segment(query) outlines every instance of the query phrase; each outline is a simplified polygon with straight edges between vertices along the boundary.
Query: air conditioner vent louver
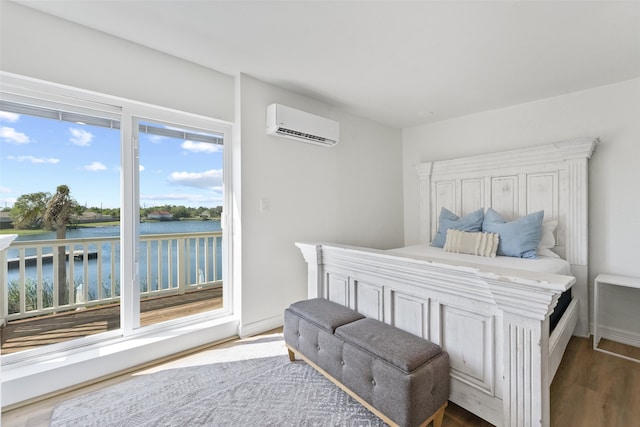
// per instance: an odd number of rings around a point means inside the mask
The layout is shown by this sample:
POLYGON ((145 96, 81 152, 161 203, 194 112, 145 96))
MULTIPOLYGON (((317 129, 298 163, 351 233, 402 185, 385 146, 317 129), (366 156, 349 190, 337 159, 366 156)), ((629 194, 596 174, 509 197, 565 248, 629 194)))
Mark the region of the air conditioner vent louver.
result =
POLYGON ((319 142, 323 143, 327 143, 327 139, 323 137, 318 136, 289 129, 283 127, 279 127, 276 132, 279 134, 284 134, 301 138, 311 141, 319 142))
POLYGON ((324 146, 333 146, 339 141, 339 123, 333 120, 318 116, 278 104, 273 104, 268 106, 267 111, 267 134, 283 137, 303 142, 324 146))

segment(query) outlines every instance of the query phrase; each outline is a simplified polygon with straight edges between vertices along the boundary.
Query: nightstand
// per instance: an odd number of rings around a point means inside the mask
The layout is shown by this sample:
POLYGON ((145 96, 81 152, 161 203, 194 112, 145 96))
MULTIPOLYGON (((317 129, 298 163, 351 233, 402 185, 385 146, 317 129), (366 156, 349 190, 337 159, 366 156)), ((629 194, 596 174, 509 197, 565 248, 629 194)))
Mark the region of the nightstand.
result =
POLYGON ((596 278, 594 284, 594 315, 593 348, 595 350, 609 354, 640 363, 640 359, 633 358, 610 351, 598 348, 598 344, 601 338, 598 334, 598 319, 600 299, 600 287, 603 285, 607 285, 631 288, 640 289, 640 278, 631 277, 608 274, 599 274, 596 278))

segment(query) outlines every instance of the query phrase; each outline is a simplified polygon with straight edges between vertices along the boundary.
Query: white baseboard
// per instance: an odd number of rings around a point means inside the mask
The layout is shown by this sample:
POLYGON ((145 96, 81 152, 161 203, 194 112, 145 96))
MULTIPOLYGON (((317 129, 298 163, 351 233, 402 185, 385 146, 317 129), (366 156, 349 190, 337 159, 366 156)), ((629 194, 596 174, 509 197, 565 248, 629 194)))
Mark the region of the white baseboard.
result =
POLYGON ((238 329, 238 335, 243 338, 255 335, 274 329, 282 327, 284 323, 284 314, 280 314, 275 316, 255 322, 250 323, 246 324, 241 324, 238 329))
POLYGON ((608 327, 604 326, 598 326, 598 333, 600 337, 613 341, 637 347, 640 347, 640 332, 625 330, 617 328, 608 327))

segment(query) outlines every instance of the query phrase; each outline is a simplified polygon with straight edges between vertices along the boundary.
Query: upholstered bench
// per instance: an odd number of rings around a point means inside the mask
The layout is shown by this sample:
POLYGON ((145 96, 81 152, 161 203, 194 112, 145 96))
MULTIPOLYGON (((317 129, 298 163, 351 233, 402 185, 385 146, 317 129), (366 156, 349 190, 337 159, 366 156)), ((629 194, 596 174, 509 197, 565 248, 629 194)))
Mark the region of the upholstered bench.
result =
POLYGON ((403 426, 425 426, 433 421, 435 427, 441 426, 449 395, 449 357, 438 345, 377 320, 366 318, 356 311, 321 298, 295 302, 285 310, 284 335, 290 359, 294 361, 296 354, 390 425, 403 426))

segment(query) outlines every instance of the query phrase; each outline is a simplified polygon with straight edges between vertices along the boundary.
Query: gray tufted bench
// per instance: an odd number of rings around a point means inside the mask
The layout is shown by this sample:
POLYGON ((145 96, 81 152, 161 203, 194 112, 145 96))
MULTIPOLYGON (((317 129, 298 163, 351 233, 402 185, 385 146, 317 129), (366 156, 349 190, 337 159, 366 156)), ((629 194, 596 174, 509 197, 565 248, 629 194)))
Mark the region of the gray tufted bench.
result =
POLYGON ((296 302, 284 311, 284 338, 289 351, 290 360, 295 360, 296 353, 304 360, 390 425, 411 427, 428 425, 432 420, 435 427, 441 426, 449 395, 449 357, 438 345, 377 320, 366 318, 356 311, 321 298, 296 302))

